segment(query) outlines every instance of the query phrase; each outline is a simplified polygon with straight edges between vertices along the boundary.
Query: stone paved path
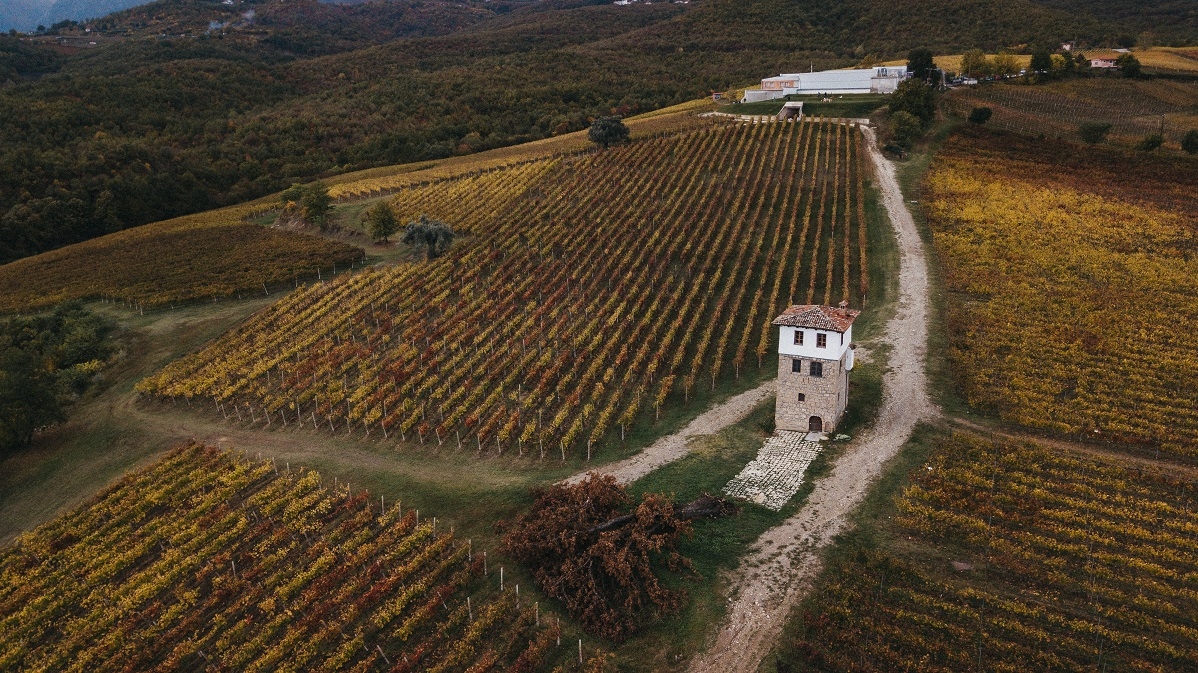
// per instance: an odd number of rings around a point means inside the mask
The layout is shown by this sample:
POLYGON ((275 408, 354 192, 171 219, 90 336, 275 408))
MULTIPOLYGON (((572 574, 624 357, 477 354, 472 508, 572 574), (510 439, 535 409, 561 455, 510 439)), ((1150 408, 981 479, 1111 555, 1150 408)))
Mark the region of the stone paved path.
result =
POLYGON ((765 443, 759 451, 758 456, 727 484, 723 490, 727 495, 759 504, 774 511, 780 510, 797 492, 804 480, 805 471, 818 455, 822 445, 817 441, 809 441, 807 433, 784 431, 777 431, 765 443))

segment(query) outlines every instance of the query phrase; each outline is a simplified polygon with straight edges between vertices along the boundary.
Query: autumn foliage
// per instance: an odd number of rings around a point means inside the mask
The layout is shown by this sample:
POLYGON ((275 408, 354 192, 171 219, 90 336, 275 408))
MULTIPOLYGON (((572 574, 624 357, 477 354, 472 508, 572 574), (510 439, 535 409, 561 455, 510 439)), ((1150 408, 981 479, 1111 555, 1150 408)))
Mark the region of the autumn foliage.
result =
POLYGON ((418 512, 335 483, 322 485, 320 475, 205 447, 191 446, 173 451, 156 464, 133 473, 85 505, 26 534, 0 553, 0 670, 113 671, 428 671, 539 670, 554 659, 561 632, 538 616, 536 606, 487 578, 484 557, 418 512))
POLYGON ((956 432, 937 437, 932 455, 911 474, 911 483, 896 499, 897 514, 885 539, 899 539, 902 544, 864 545, 836 557, 783 645, 778 671, 1177 671, 1198 669, 1198 596, 1194 569, 1198 484, 1190 475, 1173 475, 1033 444, 996 441, 972 433, 956 432))
POLYGON ((972 128, 955 136, 941 152, 927 177, 923 200, 946 277, 952 368, 969 403, 1016 423, 1051 431, 1135 444, 1187 456, 1198 456, 1198 417, 1194 405, 1198 375, 1198 339, 1190 326, 1198 317, 1198 232, 1194 218, 1198 211, 1198 168, 1191 159, 1158 157, 1104 148, 1089 149, 1048 141, 1037 142, 972 128))
POLYGON ((848 126, 812 123, 729 125, 710 123, 697 129, 651 137, 604 151, 513 165, 504 170, 403 187, 391 201, 401 222, 426 214, 445 223, 461 236, 446 253, 426 263, 368 270, 332 283, 300 289, 204 349, 141 383, 139 390, 160 399, 185 399, 234 421, 274 428, 295 426, 390 441, 427 443, 477 453, 549 456, 589 455, 661 411, 768 362, 775 333, 769 321, 789 303, 860 302, 867 292, 866 218, 862 134, 848 126))
POLYGON ((634 502, 613 477, 592 474, 576 485, 555 485, 539 493, 531 510, 507 529, 503 542, 505 552, 531 569, 539 586, 549 595, 563 602, 571 614, 591 633, 619 642, 634 633, 643 623, 680 608, 686 593, 664 587, 657 574, 660 566, 675 570, 690 569, 690 563, 677 551, 676 542, 689 528, 685 514, 680 515, 671 499, 659 494, 646 494, 628 515, 624 513, 634 502))

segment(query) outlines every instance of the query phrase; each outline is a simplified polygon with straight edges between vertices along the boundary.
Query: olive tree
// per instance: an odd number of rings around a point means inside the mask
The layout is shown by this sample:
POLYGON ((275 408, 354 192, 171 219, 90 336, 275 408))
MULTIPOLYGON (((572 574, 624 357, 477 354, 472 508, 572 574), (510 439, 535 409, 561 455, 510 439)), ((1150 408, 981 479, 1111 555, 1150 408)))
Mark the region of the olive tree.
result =
POLYGON ((454 230, 442 221, 431 220, 422 214, 419 219, 408 224, 405 228, 401 242, 406 245, 417 246, 426 246, 426 259, 431 260, 437 258, 448 250, 455 236, 454 230))
POLYGON ((630 136, 630 132, 619 116, 607 116, 596 119, 591 125, 588 132, 588 138, 593 142, 606 148, 613 144, 617 144, 627 141, 630 136))

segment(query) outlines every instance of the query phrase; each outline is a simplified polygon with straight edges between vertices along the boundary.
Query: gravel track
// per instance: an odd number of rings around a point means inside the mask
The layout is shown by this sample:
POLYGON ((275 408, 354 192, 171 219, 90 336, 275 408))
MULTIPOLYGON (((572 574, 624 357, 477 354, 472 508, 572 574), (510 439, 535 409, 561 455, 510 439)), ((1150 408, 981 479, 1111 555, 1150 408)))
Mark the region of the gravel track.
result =
POLYGON ((757 670, 779 637, 788 614, 810 588, 821 567, 819 551, 847 526, 849 515, 863 499, 884 465, 909 438, 918 422, 939 415, 928 396, 925 369, 929 307, 928 271, 922 242, 895 177, 894 166, 878 152, 872 129, 863 128, 883 201, 898 241, 900 252, 899 297, 896 315, 888 322, 883 340, 892 346, 888 370, 883 377, 884 399, 874 426, 862 433, 838 459, 829 475, 818 481, 805 506, 790 519, 762 534, 736 570, 730 575, 727 613, 710 648, 691 662, 692 673, 753 673, 757 670))
POLYGON ((683 457, 690 452, 689 441, 693 437, 714 434, 746 417, 751 410, 776 391, 776 380, 771 379, 757 387, 741 393, 709 409, 693 419, 678 432, 660 438, 641 452, 624 460, 598 468, 590 469, 570 477, 564 483, 577 483, 591 473, 615 476, 619 483, 626 484, 635 481, 660 467, 683 457))

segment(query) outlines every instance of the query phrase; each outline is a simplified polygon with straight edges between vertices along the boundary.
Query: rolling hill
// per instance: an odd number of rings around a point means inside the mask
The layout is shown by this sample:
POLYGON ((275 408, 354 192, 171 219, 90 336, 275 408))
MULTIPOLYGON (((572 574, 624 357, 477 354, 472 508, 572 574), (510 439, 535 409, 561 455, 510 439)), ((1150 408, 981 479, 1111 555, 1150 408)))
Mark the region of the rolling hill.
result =
MULTIPOLYGON (((1069 39, 1108 45, 1126 26, 1024 0, 932 3, 857 0, 834 4, 800 0, 697 0, 689 4, 643 3, 621 6, 578 0, 540 0, 533 2, 400 2, 328 5, 309 0, 284 3, 248 2, 233 6, 189 0, 162 0, 94 22, 103 43, 34 67, 26 56, 10 69, 13 83, 0 91, 0 162, 9 167, 0 181, 0 261, 12 260, 123 228, 251 199, 314 176, 488 149, 584 128, 596 115, 638 113, 732 87, 784 69, 849 65, 867 56, 900 57, 917 45, 954 53, 976 45, 990 50, 1069 39)), ((30 43, 3 38, 0 55, 28 50, 30 43)))
POLYGON ((64 20, 81 21, 87 19, 99 18, 140 4, 144 4, 150 0, 8 0, 6 7, 0 8, 0 30, 5 31, 12 29, 24 32, 33 32, 39 25, 47 27, 64 20))

